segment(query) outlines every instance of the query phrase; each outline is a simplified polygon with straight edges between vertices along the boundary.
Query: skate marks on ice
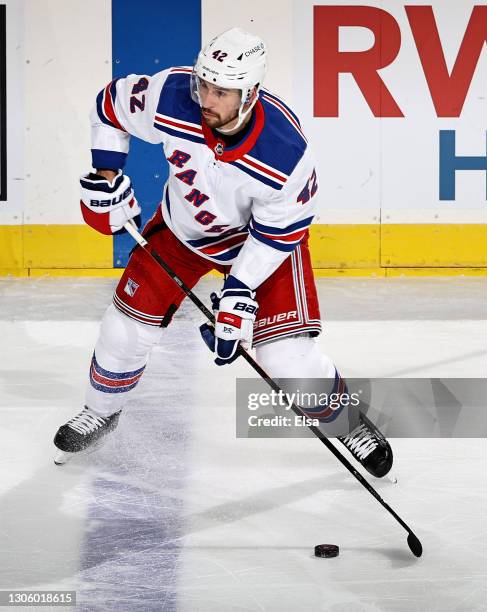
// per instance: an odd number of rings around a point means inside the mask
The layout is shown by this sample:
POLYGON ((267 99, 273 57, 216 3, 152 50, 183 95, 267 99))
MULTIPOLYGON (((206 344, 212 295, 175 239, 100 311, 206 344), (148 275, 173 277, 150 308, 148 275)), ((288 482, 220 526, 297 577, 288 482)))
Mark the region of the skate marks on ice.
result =
MULTIPOLYGON (((83 567, 73 571, 83 610, 174 610, 249 610, 338 609, 347 604, 358 610, 455 610, 464 600, 473 611, 485 593, 485 550, 477 544, 481 517, 470 515, 474 531, 466 538, 465 515, 480 499, 465 471, 468 462, 464 459, 452 477, 462 480, 460 506, 440 467, 448 457, 448 447, 430 449, 428 456, 440 460, 426 475, 420 472, 427 454, 417 457, 417 449, 404 446, 397 455, 410 468, 400 477, 405 489, 394 495, 390 486, 380 492, 418 524, 428 553, 419 566, 403 549, 402 535, 376 504, 326 458, 306 441, 306 453, 286 444, 293 457, 294 471, 289 459, 273 452, 263 468, 258 461, 259 478, 248 476, 243 448, 232 455, 228 472, 209 459, 199 466, 183 488, 175 471, 164 484, 151 456, 141 460, 140 439, 131 447, 135 423, 125 423, 120 445, 112 439, 91 466, 46 467, 9 495, 10 520, 2 526, 19 546, 18 566, 24 588, 45 584, 69 583, 65 588, 74 588, 67 570, 76 565, 81 546, 83 567), (313 558, 313 544, 324 539, 340 543, 341 555, 334 565, 313 558), (46 498, 36 499, 43 512, 18 520, 19 512, 41 481, 45 483, 46 498), (231 471, 240 464, 239 483, 231 481, 231 471), (311 459, 314 477, 302 478, 311 459), (82 514, 84 529, 80 535, 76 521, 82 514), (185 505, 184 517, 170 518, 185 505), (55 530, 59 532, 59 541, 51 539, 55 530)), ((1 566, 14 569, 7 549, 1 566)), ((159 465, 172 465, 164 454, 159 465)), ((251 441, 255 452, 263 441, 251 441)), ((480 446, 473 453, 481 460, 480 446)), ((2 517, 6 515, 2 497, 2 517)))
POLYGON ((96 473, 89 487, 94 500, 87 508, 87 528, 80 549, 80 568, 77 576, 80 584, 81 611, 129 609, 142 612, 153 610, 172 610, 176 608, 176 576, 181 548, 182 522, 188 446, 190 442, 190 424, 196 403, 194 393, 194 368, 191 362, 191 352, 183 325, 182 338, 168 331, 164 346, 156 347, 132 405, 121 415, 119 427, 109 438, 106 446, 88 460, 96 473), (184 385, 180 382, 182 358, 187 370, 184 385))
MULTIPOLYGON (((42 469, 33 470, 25 480, 5 491, 0 499, 1 526, 0 531, 0 582, 3 588, 38 588, 44 584, 78 590, 78 610, 149 610, 172 609, 174 576, 179 550, 172 542, 178 538, 186 464, 184 456, 187 440, 184 423, 173 410, 166 412, 161 406, 160 395, 156 398, 146 398, 143 409, 136 406, 100 450, 61 467, 54 467, 52 439, 58 419, 49 419, 45 441, 34 462, 43 465, 42 469)), ((12 446, 13 458, 19 449, 12 446)))
POLYGON ((0 407, 16 407, 32 409, 36 422, 54 409, 63 408, 67 405, 79 405, 81 398, 80 393, 89 367, 86 360, 90 358, 100 325, 92 321, 5 321, 0 319, 0 336, 1 340, 0 361, 0 407))
MULTIPOLYGON (((483 440, 436 440, 426 448, 420 440, 395 440, 400 486, 378 487, 381 495, 412 524, 425 547, 425 555, 420 561, 412 557, 404 542, 402 531, 369 495, 356 486, 342 489, 340 469, 306 443, 306 457, 286 439, 285 443, 297 464, 295 471, 285 456, 266 462, 266 469, 259 471, 259 481, 255 483, 256 513, 247 512, 235 523, 228 523, 228 504, 216 505, 192 514, 192 520, 208 528, 194 532, 186 539, 179 584, 184 610, 238 610, 237 600, 244 609, 260 610, 297 609, 340 610, 344 609, 369 610, 482 610, 486 594, 487 554, 482 517, 486 507, 486 491, 475 486, 479 476, 472 471, 472 460, 487 463, 483 440), (275 482, 284 479, 285 471, 290 488, 300 488, 299 473, 327 473, 326 479, 307 480, 302 490, 309 493, 299 500, 297 494, 286 496, 284 489, 275 491, 275 482), (313 545, 323 541, 339 544, 341 552, 337 560, 318 560, 313 557, 313 545), (260 497, 281 500, 281 505, 272 508, 261 501, 260 497), (472 458, 464 454, 469 447, 472 458), (462 483, 457 497, 457 482, 462 483), (220 526, 216 524, 220 512, 220 526)), ((226 486, 213 487, 214 495, 232 497, 236 507, 249 501, 236 492, 252 486, 244 466, 240 473, 240 487, 231 481, 230 470, 224 470, 226 486)), ((204 488, 202 471, 189 485, 204 488)), ((194 499, 202 506, 205 499, 196 495, 194 499)))
MULTIPOLYGON (((456 277, 452 278, 318 278, 317 283, 323 318, 328 321, 440 320, 444 321, 465 320, 485 320, 485 310, 483 306, 487 301, 487 286, 483 278, 456 277)), ((117 284, 117 279, 97 278, 65 278, 44 277, 40 278, 0 278, 0 301, 2 305, 0 317, 11 321, 20 320, 100 320, 117 284)), ((200 298, 208 303, 209 292, 220 289, 221 282, 218 278, 206 277, 199 282, 195 290, 200 298)), ((199 320, 201 316, 192 305, 185 309, 184 317, 199 320)))
MULTIPOLYGON (((403 534, 373 499, 354 482, 315 440, 235 440, 234 377, 249 375, 247 370, 216 368, 195 331, 200 317, 189 307, 158 350, 140 386, 137 401, 106 446, 80 463, 57 468, 52 463, 52 438, 58 426, 79 410, 92 347, 88 329, 76 336, 77 321, 72 322, 78 346, 69 346, 69 325, 57 327, 46 320, 12 332, 10 354, 0 357, 0 368, 4 373, 0 407, 3 425, 0 429, 0 580, 3 588, 76 588, 82 609, 87 610, 280 610, 358 610, 403 611, 484 610, 487 597, 486 492, 484 475, 487 467, 485 440, 398 440, 394 445, 399 483, 396 487, 374 482, 381 495, 412 525, 425 545, 425 556, 417 563, 404 546, 403 534), (314 559, 313 546, 323 541, 341 545, 338 559, 314 559)), ((351 320, 335 308, 354 292, 347 282, 330 290, 326 279, 320 282, 324 318, 332 311, 325 333, 319 340, 323 350, 336 356, 345 374, 371 376, 412 368, 426 363, 428 376, 483 376, 482 354, 463 363, 462 356, 482 350, 478 326, 457 326, 438 315, 438 327, 411 321, 388 322, 351 320)), ((69 318, 69 301, 64 311, 61 300, 55 310, 59 322, 69 318)), ((49 311, 39 308, 35 317, 49 319, 49 311)), ((102 291, 99 308, 101 315, 108 297, 102 291)), ((19 311, 4 314, 22 323, 19 311)), ((92 301, 96 302, 96 281, 91 280, 92 301)), ((395 304, 394 318, 401 318, 401 304, 395 304)), ((24 295, 35 304, 38 296, 24 295)), ((99 322, 92 320, 94 334, 99 322)))
MULTIPOLYGON (((159 610, 163 601, 165 609, 171 609, 173 576, 179 551, 170 543, 177 537, 186 462, 184 455, 194 399, 190 373, 186 376, 187 386, 178 384, 182 364, 166 356, 175 350, 176 338, 166 348, 155 351, 152 368, 141 383, 142 404, 135 403, 123 418, 115 437, 108 438, 106 446, 92 455, 62 467, 55 467, 52 461, 55 450, 52 439, 57 427, 80 408, 98 322, 58 321, 0 322, 11 349, 8 361, 4 359, 1 364, 6 384, 2 388, 0 411, 7 426, 0 431, 4 459, 1 463, 0 498, 0 579, 3 588, 62 588, 78 590, 78 609, 120 609, 123 601, 130 602, 130 609, 159 610), (161 371, 166 375, 161 387, 161 371)), ((183 340, 178 339, 186 366, 192 371, 190 354, 183 340)))
POLYGON ((110 302, 118 279, 95 278, 59 278, 46 276, 38 278, 0 278, 0 301, 1 305, 0 318, 11 322, 20 321, 87 321, 98 322, 102 317, 107 306, 110 302))

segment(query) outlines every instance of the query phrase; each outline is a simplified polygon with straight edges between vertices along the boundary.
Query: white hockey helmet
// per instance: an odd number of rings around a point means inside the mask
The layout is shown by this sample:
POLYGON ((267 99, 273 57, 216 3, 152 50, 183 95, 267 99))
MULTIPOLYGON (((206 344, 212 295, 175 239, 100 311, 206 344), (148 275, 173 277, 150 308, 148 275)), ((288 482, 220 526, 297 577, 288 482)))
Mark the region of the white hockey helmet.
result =
POLYGON ((209 42, 200 52, 193 70, 191 81, 191 95, 193 100, 202 106, 199 91, 200 78, 221 88, 241 90, 241 102, 238 111, 238 123, 231 129, 233 130, 239 127, 258 99, 257 95, 252 96, 255 87, 257 93, 265 77, 267 56, 265 43, 258 37, 247 32, 240 28, 235 27, 224 32, 209 42), (251 104, 244 111, 244 106, 249 103, 251 104))

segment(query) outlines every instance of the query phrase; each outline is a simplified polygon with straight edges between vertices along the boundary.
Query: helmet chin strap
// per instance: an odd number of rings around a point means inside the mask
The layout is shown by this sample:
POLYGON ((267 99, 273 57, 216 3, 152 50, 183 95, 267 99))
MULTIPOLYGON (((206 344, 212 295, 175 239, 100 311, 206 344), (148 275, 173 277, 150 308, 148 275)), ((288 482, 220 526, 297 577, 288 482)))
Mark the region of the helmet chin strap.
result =
POLYGON ((238 120, 234 127, 228 129, 224 129, 221 127, 216 129, 219 133, 225 134, 234 133, 240 127, 250 111, 251 111, 251 107, 246 112, 242 112, 240 108, 238 113, 231 121, 238 117, 238 120))
POLYGON ((239 129, 251 111, 256 102, 258 97, 255 92, 254 98, 251 102, 247 110, 243 111, 245 103, 241 104, 239 108, 238 113, 231 121, 238 117, 238 120, 234 127, 228 129, 216 128, 219 133, 225 134, 232 133, 239 129))

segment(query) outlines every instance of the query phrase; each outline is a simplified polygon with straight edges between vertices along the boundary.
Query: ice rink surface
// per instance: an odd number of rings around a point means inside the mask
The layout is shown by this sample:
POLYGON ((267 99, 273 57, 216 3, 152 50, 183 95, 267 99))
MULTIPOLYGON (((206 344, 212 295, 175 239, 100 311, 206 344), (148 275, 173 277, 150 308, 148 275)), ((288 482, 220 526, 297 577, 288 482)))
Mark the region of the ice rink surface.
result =
MULTIPOLYGON (((375 480, 372 484, 418 535, 425 549, 422 559, 414 558, 406 545, 406 533, 316 439, 237 439, 235 435, 235 377, 254 375, 245 362, 218 369, 196 331, 202 317, 192 304, 185 303, 155 351, 130 407, 124 411, 117 431, 100 451, 60 468, 53 465, 55 430, 81 409, 89 364, 101 317, 116 283, 109 279, 0 279, 0 590, 77 590, 78 611, 292 611, 296 610, 418 612, 482 611, 487 609, 487 451, 485 439, 392 439, 398 485, 375 480), (315 559, 312 548, 319 543, 339 544, 339 558, 315 559)), ((343 279, 318 279, 325 333, 317 340, 346 377, 485 377, 487 370, 487 281, 483 279, 343 279)), ((195 290, 205 300, 218 281, 205 278, 195 290)))

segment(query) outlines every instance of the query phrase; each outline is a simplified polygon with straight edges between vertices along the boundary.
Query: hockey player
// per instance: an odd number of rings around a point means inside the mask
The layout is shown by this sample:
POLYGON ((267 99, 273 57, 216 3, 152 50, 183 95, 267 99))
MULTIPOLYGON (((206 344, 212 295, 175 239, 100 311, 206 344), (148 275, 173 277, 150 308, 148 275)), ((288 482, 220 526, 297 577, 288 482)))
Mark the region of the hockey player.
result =
MULTIPOLYGON (((220 366, 235 360, 238 344, 256 347, 256 359, 273 378, 322 379, 327 392, 344 390, 344 384, 330 358, 320 352, 314 339, 321 331, 320 313, 307 241, 317 199, 318 181, 312 153, 296 115, 282 99, 262 87, 266 69, 266 48, 262 40, 236 27, 216 37, 200 52, 194 67, 173 67, 151 76, 132 75, 112 81, 99 93, 91 117, 93 171, 81 177, 81 210, 87 224, 106 235, 118 232, 126 222, 141 213, 128 176, 122 174, 131 135, 162 146, 170 170, 160 206, 144 229, 144 237, 190 288, 206 273, 214 268, 228 274, 220 292, 211 296, 215 317, 215 362, 220 366)), ((120 413, 143 374, 152 347, 159 341, 184 297, 182 290, 137 246, 133 253, 103 319, 92 360, 84 410, 58 429, 53 443, 65 454, 55 460, 62 464, 70 454, 93 448, 118 424, 120 413)), ((361 419, 339 439, 373 475, 383 476, 392 466, 392 452, 388 443, 371 424, 361 419)), ((347 417, 345 410, 326 407, 311 412, 325 424, 347 417)))

